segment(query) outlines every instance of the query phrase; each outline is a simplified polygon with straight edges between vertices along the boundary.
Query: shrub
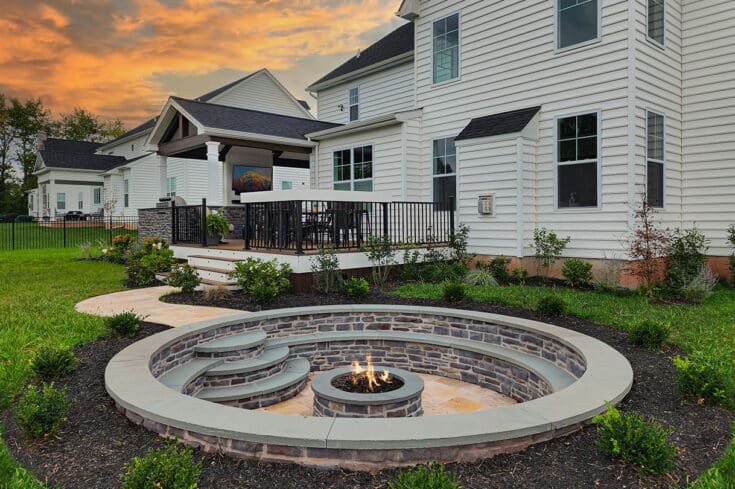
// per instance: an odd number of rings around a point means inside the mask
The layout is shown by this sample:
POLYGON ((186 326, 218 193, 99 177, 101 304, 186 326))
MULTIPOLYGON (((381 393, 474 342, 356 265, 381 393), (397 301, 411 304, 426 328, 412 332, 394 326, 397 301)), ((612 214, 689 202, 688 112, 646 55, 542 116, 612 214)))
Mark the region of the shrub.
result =
POLYGON ((467 272, 464 278, 464 283, 475 286, 497 286, 498 282, 491 272, 485 269, 474 269, 467 272))
POLYGON ((694 304, 703 304, 711 295, 718 282, 718 278, 714 275, 709 267, 705 263, 696 275, 690 278, 688 282, 682 284, 677 294, 681 299, 694 304))
POLYGON ((421 272, 421 278, 423 282, 438 283, 449 281, 458 282, 463 280, 470 269, 463 263, 459 262, 440 262, 423 265, 421 272))
POLYGON ((628 338, 630 343, 649 349, 656 350, 661 349, 669 338, 671 331, 671 324, 651 320, 644 320, 639 322, 631 324, 629 328, 628 338))
POLYGON ((51 489, 40 483, 35 478, 35 477, 26 470, 21 467, 16 467, 15 471, 8 482, 2 486, 5 489, 51 489))
POLYGON ((234 278, 240 286, 244 292, 258 297, 252 297, 256 302, 261 303, 268 302, 280 294, 288 291, 291 285, 289 277, 292 272, 291 267, 286 263, 279 264, 276 259, 269 261, 249 257, 243 262, 236 262, 234 271, 230 273, 230 277, 234 278), (272 298, 266 301, 267 296, 272 298))
POLYGON ((566 309, 566 304, 563 298, 555 295, 542 296, 538 301, 537 306, 538 311, 545 315, 550 317, 559 316, 565 313, 566 309))
POLYGON ((312 258, 311 269, 313 276, 314 288, 318 291, 326 293, 333 291, 335 286, 338 286, 341 279, 341 271, 338 258, 333 247, 319 247, 318 254, 312 258))
POLYGON ((593 281, 592 268, 592 264, 575 258, 566 259, 562 268, 562 273, 566 280, 567 285, 573 288, 578 287, 585 287, 590 285, 593 281))
POLYGON ((421 258, 422 260, 421 252, 416 249, 412 243, 407 243, 404 250, 402 264, 400 268, 400 277, 404 280, 420 280, 421 278, 422 267, 421 258))
POLYGON ((443 283, 442 290, 442 294, 444 299, 450 302, 457 302, 462 300, 466 298, 466 293, 465 284, 458 282, 447 281, 443 283))
POLYGON ((123 234, 114 237, 112 240, 112 247, 102 249, 103 258, 114 263, 124 264, 128 258, 128 255, 132 250, 136 242, 134 236, 127 234, 123 234))
POLYGON ((450 259, 452 261, 466 265, 474 258, 475 255, 467 252, 468 244, 468 239, 470 231, 470 227, 465 224, 460 224, 454 232, 450 234, 450 241, 449 246, 451 254, 450 259))
POLYGON ((347 297, 355 299, 365 297, 369 292, 369 284, 367 280, 363 278, 353 277, 344 282, 343 287, 344 292, 347 297))
POLYGON ((272 285, 264 283, 258 283, 250 290, 251 298, 258 304, 266 304, 271 302, 279 295, 278 288, 272 285))
POLYGON ((631 274, 637 278, 648 291, 652 290, 661 268, 661 259, 669 253, 670 235, 667 231, 659 229, 656 224, 656 209, 649 204, 645 195, 643 196, 640 207, 634 211, 635 228, 628 237, 626 243, 627 252, 632 262, 630 269, 631 274))
POLYGON ((217 285, 219 286, 205 288, 203 292, 203 296, 204 300, 208 302, 212 302, 221 301, 227 299, 232 296, 232 292, 223 285, 217 285))
POLYGON ((132 287, 144 287, 152 285, 156 282, 155 270, 151 266, 145 265, 141 259, 133 259, 128 261, 126 268, 126 276, 128 285, 132 287))
POLYGON ((137 333, 144 318, 132 311, 129 311, 105 318, 105 325, 116 334, 120 336, 126 336, 133 337, 137 333))
POLYGON ((548 277, 548 271, 550 266, 560 259, 563 251, 571 240, 568 236, 562 239, 558 238, 557 234, 544 228, 538 229, 534 229, 533 246, 537 263, 545 270, 544 275, 548 277))
POLYGON ((735 379, 730 375, 732 364, 726 355, 711 352, 696 351, 684 358, 678 356, 674 359, 675 373, 675 382, 680 392, 686 397, 694 400, 698 403, 704 403, 712 405, 719 405, 729 408, 735 408, 735 379))
POLYGON ((165 248, 158 249, 154 247, 149 250, 144 250, 139 258, 142 266, 150 269, 157 273, 169 272, 176 262, 174 258, 174 255, 172 250, 165 248))
POLYGON ((230 224, 228 220, 221 210, 210 213, 206 217, 206 226, 207 232, 210 237, 221 237, 228 234, 230 224))
POLYGON ((130 249, 136 244, 136 240, 132 235, 128 234, 123 234, 114 237, 112 241, 112 246, 117 248, 130 249))
POLYGON ((74 353, 67 348, 60 348, 44 347, 37 352, 31 362, 31 369, 38 378, 45 380, 49 380, 66 376, 74 371, 76 364, 78 360, 74 353))
MULTIPOLYGON (((735 287, 735 251, 729 258, 729 268, 732 275, 732 283, 735 287)), ((735 247, 735 224, 729 227, 727 231, 728 232, 728 236, 727 240, 732 247, 735 247)))
POLYGON ((706 255, 709 247, 708 241, 702 232, 695 228, 684 230, 677 228, 672 235, 667 260, 667 267, 665 275, 665 283, 670 292, 677 294, 695 278, 706 264, 706 255))
POLYGON ((511 282, 521 285, 525 285, 527 279, 529 275, 528 270, 522 267, 514 268, 511 274, 510 278, 511 282))
POLYGON ((71 403, 66 394, 66 387, 60 390, 54 387, 54 382, 49 384, 43 383, 40 391, 33 385, 29 385, 16 406, 15 413, 15 420, 26 438, 43 438, 52 436, 56 434, 61 423, 65 421, 65 414, 71 403))
POLYGON ((172 269, 167 279, 167 284, 170 286, 180 288, 183 293, 191 293, 200 285, 201 281, 198 272, 187 264, 183 264, 172 269))
POLYGON ((192 450, 187 447, 179 448, 175 443, 171 443, 162 449, 149 449, 145 456, 141 458, 135 457, 125 468, 125 472, 121 477, 123 482, 122 489, 194 489, 198 487, 198 480, 201 469, 201 463, 194 463, 192 450))
POLYGON ((85 242, 81 244, 80 243, 79 247, 81 258, 85 260, 93 260, 99 256, 99 249, 94 246, 89 242, 85 242))
POLYGON ((605 453, 611 456, 637 465, 641 474, 663 474, 675 468, 674 460, 677 455, 676 447, 667 439, 673 431, 664 429, 660 424, 634 413, 622 413, 611 405, 605 414, 594 417, 593 422, 597 427, 599 435, 597 446, 605 453))
POLYGON ((483 267, 487 269, 499 283, 508 283, 511 278, 509 270, 509 265, 512 259, 505 257, 495 257, 488 264, 483 267))
POLYGON ((389 489, 460 489, 461 487, 455 475, 450 472, 446 472, 445 467, 435 463, 418 466, 400 473, 394 482, 389 483, 389 489))
POLYGON ((363 246, 363 250, 367 253, 368 260, 372 263, 372 275, 373 283, 378 286, 384 285, 387 281, 390 271, 391 266, 395 264, 395 258, 389 237, 377 237, 371 234, 367 244, 363 246))
POLYGON ((160 250, 165 249, 169 249, 169 245, 167 241, 163 238, 157 237, 146 238, 143 242, 143 248, 147 253, 154 249, 160 250))

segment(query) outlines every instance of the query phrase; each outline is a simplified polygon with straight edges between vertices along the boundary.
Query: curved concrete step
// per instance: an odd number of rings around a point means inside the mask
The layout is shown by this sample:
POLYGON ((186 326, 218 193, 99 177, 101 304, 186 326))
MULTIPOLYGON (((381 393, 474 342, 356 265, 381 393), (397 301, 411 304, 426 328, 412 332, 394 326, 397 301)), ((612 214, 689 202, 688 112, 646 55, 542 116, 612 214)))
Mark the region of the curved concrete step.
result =
POLYGON ((500 359, 534 372, 549 383, 554 393, 569 386, 577 380, 572 374, 555 364, 540 357, 510 349, 498 345, 446 336, 441 336, 416 333, 389 331, 357 331, 355 332, 335 332, 298 335, 281 338, 271 339, 268 343, 269 347, 301 345, 315 343, 361 340, 380 340, 414 342, 467 350, 500 359))
POLYGON ((248 332, 224 337, 194 346, 194 353, 209 353, 207 354, 234 352, 255 348, 264 344, 268 335, 262 330, 260 331, 248 332))
POLYGON ((220 376, 247 373, 265 369, 283 362, 288 358, 289 352, 288 346, 280 346, 282 347, 266 348, 259 356, 252 358, 227 362, 215 366, 204 373, 207 376, 220 376))
POLYGON ((168 387, 178 392, 183 392, 187 385, 188 385, 208 370, 223 363, 224 359, 194 359, 186 363, 172 369, 158 378, 159 381, 168 387))
POLYGON ((203 389, 195 396, 201 399, 214 402, 240 401, 249 399, 253 397, 272 393, 286 389, 306 379, 310 371, 310 364, 308 360, 304 359, 295 359, 287 362, 283 372, 282 373, 263 380, 251 383, 225 387, 212 387, 203 389))

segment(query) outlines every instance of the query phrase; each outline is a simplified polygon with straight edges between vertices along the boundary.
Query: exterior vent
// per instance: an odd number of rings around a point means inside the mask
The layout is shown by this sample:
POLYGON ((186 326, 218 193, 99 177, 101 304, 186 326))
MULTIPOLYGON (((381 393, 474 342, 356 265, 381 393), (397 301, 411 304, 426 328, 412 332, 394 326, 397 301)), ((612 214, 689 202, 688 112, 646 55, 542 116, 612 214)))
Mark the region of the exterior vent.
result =
POLYGON ((493 194, 479 196, 478 201, 478 214, 483 216, 494 217, 495 215, 495 195, 493 194))

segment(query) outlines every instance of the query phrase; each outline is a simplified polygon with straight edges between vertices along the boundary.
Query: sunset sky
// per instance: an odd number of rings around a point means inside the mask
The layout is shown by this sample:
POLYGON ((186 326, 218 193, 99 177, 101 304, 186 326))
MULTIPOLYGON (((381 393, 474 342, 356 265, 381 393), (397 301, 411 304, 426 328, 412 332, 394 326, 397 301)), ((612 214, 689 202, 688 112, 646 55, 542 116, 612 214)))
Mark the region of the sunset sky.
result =
POLYGON ((54 114, 82 107, 106 118, 120 118, 130 127, 157 113, 168 95, 195 97, 262 67, 267 67, 299 98, 309 98, 303 89, 319 77, 402 23, 394 14, 400 4, 399 0, 3 0, 0 12, 0 92, 16 97, 41 97, 54 114))

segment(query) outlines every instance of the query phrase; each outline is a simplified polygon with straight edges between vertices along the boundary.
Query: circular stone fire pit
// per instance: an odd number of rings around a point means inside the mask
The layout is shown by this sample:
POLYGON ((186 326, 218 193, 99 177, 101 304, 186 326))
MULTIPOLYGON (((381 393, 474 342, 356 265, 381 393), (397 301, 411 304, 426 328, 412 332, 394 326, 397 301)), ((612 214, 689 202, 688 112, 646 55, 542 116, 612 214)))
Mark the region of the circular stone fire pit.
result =
POLYGON ((383 366, 376 366, 375 370, 379 372, 388 371, 390 376, 403 383, 402 387, 386 392, 374 393, 370 392, 366 393, 348 392, 335 386, 335 381, 339 381, 343 377, 353 377, 353 368, 348 366, 339 368, 320 374, 313 379, 311 387, 314 394, 313 415, 319 417, 372 418, 389 418, 421 416, 423 412, 421 397, 425 384, 421 378, 414 374, 405 370, 383 366))

